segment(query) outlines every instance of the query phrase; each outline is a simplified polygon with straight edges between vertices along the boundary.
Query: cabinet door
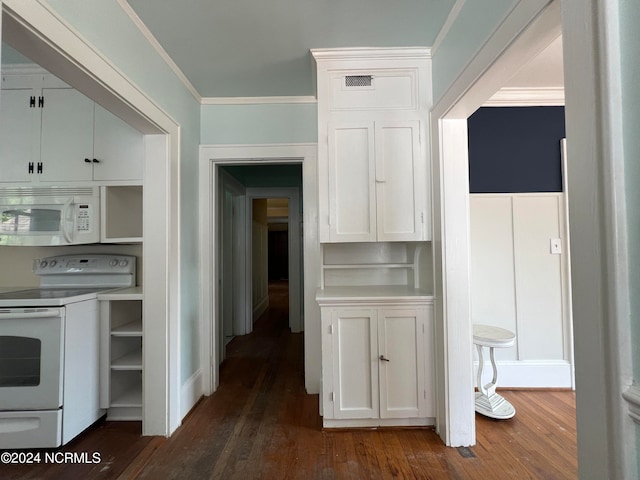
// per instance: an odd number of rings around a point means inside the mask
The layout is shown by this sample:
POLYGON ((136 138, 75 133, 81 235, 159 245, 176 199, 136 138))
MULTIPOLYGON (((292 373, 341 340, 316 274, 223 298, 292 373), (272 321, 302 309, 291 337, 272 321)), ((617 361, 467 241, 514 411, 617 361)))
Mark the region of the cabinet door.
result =
POLYGON ((94 103, 75 89, 43 89, 44 103, 42 110, 41 151, 42 173, 38 176, 41 181, 50 182, 85 181, 92 181, 92 163, 86 163, 84 158, 93 159, 94 103))
POLYGON ((376 240, 375 214, 374 161, 374 136, 373 121, 354 124, 329 125, 328 171, 329 175, 329 208, 330 242, 359 242, 376 240))
POLYGON ((114 115, 98 105, 95 105, 95 121, 94 156, 98 162, 94 164, 93 180, 143 180, 144 142, 142 133, 130 126, 114 115))
POLYGON ((375 176, 377 195, 377 241, 413 241, 424 240, 424 202, 426 186, 426 173, 421 165, 426 162, 422 159, 420 141, 420 121, 381 121, 375 123, 375 162, 376 172, 375 176))
POLYGON ((29 103, 32 96, 37 98, 38 92, 30 88, 24 89, 2 89, 0 101, 0 165, 1 169, 0 182, 31 182, 34 175, 29 173, 29 163, 37 161, 39 155, 40 135, 40 109, 30 107, 29 103))
POLYGON ((426 310, 422 308, 413 309, 383 309, 379 310, 378 329, 379 356, 380 408, 380 418, 413 418, 426 416, 427 393, 425 387, 424 327, 426 314, 426 310))
POLYGON ((334 418, 338 419, 379 418, 377 338, 377 317, 375 309, 346 309, 337 309, 332 312, 332 337, 334 405, 334 418))

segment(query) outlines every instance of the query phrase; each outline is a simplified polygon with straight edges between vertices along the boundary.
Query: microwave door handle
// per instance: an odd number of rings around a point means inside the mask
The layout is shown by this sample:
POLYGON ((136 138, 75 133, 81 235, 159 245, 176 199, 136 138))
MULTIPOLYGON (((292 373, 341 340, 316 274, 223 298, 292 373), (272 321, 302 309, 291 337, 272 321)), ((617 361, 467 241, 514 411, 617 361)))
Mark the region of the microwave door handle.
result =
MULTIPOLYGON (((67 216, 71 207, 73 201, 73 197, 64 204, 62 218, 63 216, 62 225, 62 233, 67 243, 72 244, 72 239, 71 232, 68 231, 67 226, 67 216)), ((72 221, 73 224, 73 218, 72 221)))

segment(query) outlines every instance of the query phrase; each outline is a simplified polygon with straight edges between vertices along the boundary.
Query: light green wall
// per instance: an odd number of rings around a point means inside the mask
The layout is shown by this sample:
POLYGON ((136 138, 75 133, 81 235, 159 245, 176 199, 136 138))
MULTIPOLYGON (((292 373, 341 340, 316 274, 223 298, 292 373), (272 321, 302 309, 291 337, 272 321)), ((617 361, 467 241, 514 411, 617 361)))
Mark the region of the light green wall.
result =
MULTIPOLYGON (((620 0, 622 90, 623 106, 623 125, 627 214, 629 266, 630 313, 634 380, 640 384, 640 191, 637 186, 640 181, 640 136, 638 136, 638 127, 640 123, 640 90, 637 83, 640 78, 640 35, 637 28, 640 23, 640 3, 636 0, 620 0)), ((640 455, 640 426, 636 425, 636 450, 640 455)), ((640 478, 640 459, 637 466, 638 470, 637 478, 640 478)))
MULTIPOLYGON (((181 125, 181 231, 194 232, 198 230, 197 206, 198 202, 197 188, 198 154, 200 113, 199 104, 155 51, 115 0, 47 0, 48 4, 125 75, 181 125)), ((181 380, 185 382, 199 367, 199 348, 197 307, 198 303, 198 260, 197 235, 183 235, 181 241, 181 380)))
POLYGON ((300 104, 264 104, 242 105, 202 105, 201 110, 201 130, 200 139, 201 143, 206 145, 225 144, 266 144, 289 143, 317 143, 317 103, 302 103, 300 104))
POLYGON ((483 1, 465 1, 463 8, 457 17, 450 30, 433 57, 432 63, 433 67, 433 91, 434 105, 439 100, 449 86, 461 72, 468 62, 476 53, 505 17, 519 1, 517 0, 481 0, 483 1))

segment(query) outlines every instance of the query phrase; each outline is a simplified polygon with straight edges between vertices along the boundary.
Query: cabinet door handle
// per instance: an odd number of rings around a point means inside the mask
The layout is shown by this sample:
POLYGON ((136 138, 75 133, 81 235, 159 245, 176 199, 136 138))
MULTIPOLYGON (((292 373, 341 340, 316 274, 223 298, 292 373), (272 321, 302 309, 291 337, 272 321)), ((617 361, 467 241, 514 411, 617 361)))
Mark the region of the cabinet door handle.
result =
POLYGON ((34 164, 33 162, 29 162, 28 165, 28 172, 29 174, 33 174, 34 172, 34 164))
POLYGON ((38 174, 42 174, 43 172, 43 164, 42 162, 38 162, 37 165, 37 172, 38 174))
POLYGON ((94 158, 92 161, 94 163, 100 163, 100 160, 94 158))
POLYGON ((383 361, 387 362, 391 361, 383 356, 385 355, 380 355, 379 359, 381 360, 379 361, 383 361))
POLYGON ((92 163, 92 160, 88 158, 85 158, 84 161, 86 163, 92 163))

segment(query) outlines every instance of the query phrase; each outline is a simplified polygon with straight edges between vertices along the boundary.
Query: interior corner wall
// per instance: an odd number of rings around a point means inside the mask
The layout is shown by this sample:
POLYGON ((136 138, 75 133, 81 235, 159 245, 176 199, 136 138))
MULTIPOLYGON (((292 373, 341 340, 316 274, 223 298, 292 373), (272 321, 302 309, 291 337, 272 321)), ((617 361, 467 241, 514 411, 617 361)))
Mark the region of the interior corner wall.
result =
MULTIPOLYGON (((199 132, 200 128, 200 105, 147 40, 116 1, 90 0, 42 0, 66 22, 85 38, 107 59, 180 125, 180 199, 181 231, 198 231, 197 207, 198 203, 197 189, 192 186, 197 185, 199 132)), ((181 290, 180 334, 181 338, 181 384, 187 382, 199 367, 198 281, 198 254, 197 235, 185 235, 180 238, 181 290)), ((147 236, 153 232, 144 232, 147 236)))
POLYGON ((433 93, 434 105, 436 105, 442 96, 468 63, 509 13, 520 0, 485 0, 481 1, 467 1, 453 23, 448 33, 433 56, 433 93))
POLYGON ((298 104, 247 104, 219 105, 202 105, 201 109, 200 136, 200 143, 204 145, 229 145, 317 143, 317 103, 300 103, 298 104))

